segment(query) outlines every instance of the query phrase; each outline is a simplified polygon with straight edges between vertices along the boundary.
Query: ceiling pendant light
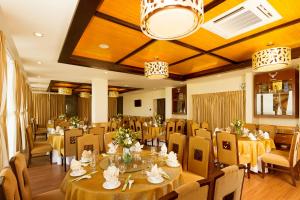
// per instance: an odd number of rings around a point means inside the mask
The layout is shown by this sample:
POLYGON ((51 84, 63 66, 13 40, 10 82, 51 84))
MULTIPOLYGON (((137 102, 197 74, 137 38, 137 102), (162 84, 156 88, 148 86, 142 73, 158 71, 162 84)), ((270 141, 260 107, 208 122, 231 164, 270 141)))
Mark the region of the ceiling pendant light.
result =
POLYGON ((141 0, 141 28, 144 34, 152 38, 160 40, 173 40, 185 37, 191 34, 199 29, 204 20, 203 4, 203 0, 141 0))
POLYGON ((58 88, 58 94, 67 95, 72 95, 72 88, 58 88))
POLYGON ((253 71, 258 72, 265 72, 283 69, 288 67, 291 61, 291 48, 287 47, 274 47, 276 48, 271 48, 259 51, 253 54, 252 59, 252 67, 253 71))
POLYGON ((111 98, 115 98, 119 97, 119 92, 117 91, 109 91, 109 95, 107 95, 111 98))
POLYGON ((156 61, 149 62, 145 62, 144 70, 145 74, 146 77, 150 79, 159 79, 168 78, 169 74, 168 63, 158 60, 158 58, 157 57, 156 61))
POLYGON ((90 98, 91 94, 90 96, 90 93, 86 92, 80 92, 79 96, 82 98, 90 98))

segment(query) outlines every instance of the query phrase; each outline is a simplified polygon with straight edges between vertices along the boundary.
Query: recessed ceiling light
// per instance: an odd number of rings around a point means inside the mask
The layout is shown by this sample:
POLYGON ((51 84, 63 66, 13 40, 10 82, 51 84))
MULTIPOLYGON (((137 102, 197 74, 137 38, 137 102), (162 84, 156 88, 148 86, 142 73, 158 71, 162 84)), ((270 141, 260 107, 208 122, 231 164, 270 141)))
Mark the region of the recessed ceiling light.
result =
POLYGON ((103 49, 108 49, 109 47, 109 45, 104 43, 103 43, 98 46, 103 49))
POLYGON ((39 37, 43 37, 45 35, 43 33, 37 32, 32 33, 35 35, 33 36, 39 37))
POLYGON ((41 65, 43 63, 41 61, 37 61, 37 64, 41 65))
POLYGON ((106 71, 103 73, 108 74, 108 72, 106 71))

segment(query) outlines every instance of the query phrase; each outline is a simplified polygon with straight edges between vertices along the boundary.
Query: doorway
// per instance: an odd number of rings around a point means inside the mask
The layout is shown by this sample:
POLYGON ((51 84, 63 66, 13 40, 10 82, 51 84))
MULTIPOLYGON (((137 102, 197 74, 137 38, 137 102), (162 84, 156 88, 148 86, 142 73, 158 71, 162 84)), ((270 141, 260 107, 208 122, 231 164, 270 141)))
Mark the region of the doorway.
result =
POLYGON ((157 106, 156 107, 156 113, 160 115, 162 118, 164 122, 165 120, 165 98, 160 98, 162 99, 156 99, 157 106))

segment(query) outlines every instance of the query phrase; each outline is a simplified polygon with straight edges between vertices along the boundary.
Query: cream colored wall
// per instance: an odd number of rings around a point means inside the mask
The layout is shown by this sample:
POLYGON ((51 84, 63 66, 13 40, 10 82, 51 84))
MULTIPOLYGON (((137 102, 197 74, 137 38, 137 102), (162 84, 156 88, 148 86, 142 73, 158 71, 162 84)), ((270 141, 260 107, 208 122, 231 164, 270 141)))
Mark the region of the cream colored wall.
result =
POLYGON ((153 116, 154 112, 154 105, 153 100, 156 99, 165 98, 165 89, 160 89, 162 90, 148 91, 139 91, 126 93, 122 95, 123 97, 123 113, 124 115, 143 116, 153 116), (134 104, 134 100, 138 100, 136 99, 141 99, 142 103, 142 107, 135 107, 134 104))

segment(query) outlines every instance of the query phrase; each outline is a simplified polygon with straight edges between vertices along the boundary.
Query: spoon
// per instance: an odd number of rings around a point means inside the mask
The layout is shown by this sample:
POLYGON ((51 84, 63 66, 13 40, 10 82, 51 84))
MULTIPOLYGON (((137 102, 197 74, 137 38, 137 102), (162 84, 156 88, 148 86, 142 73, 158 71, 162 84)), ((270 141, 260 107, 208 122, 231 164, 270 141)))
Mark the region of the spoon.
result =
POLYGON ((132 185, 134 182, 134 180, 129 180, 129 190, 130 190, 132 185))

